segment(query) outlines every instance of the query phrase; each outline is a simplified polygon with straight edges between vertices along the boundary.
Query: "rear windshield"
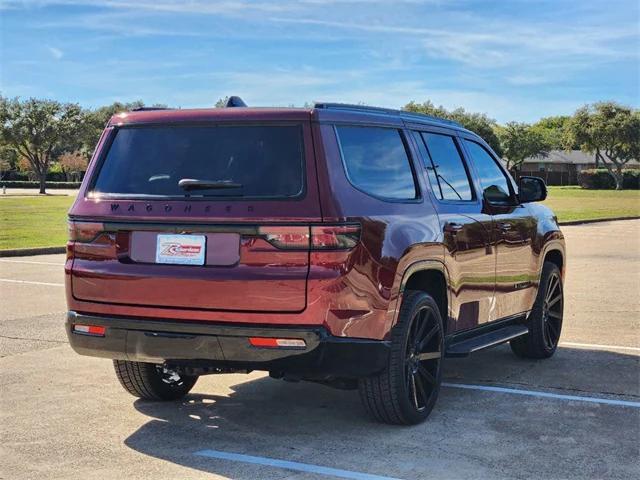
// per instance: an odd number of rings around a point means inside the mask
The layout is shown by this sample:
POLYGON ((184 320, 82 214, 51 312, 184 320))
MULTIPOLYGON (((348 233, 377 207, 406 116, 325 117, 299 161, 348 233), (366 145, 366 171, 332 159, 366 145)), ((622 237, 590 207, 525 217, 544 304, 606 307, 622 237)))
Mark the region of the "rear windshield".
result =
POLYGON ((165 126, 161 127, 127 127, 119 128, 93 183, 92 193, 100 195, 195 197, 233 197, 272 198, 295 197, 302 194, 304 184, 302 143, 300 126, 165 126))

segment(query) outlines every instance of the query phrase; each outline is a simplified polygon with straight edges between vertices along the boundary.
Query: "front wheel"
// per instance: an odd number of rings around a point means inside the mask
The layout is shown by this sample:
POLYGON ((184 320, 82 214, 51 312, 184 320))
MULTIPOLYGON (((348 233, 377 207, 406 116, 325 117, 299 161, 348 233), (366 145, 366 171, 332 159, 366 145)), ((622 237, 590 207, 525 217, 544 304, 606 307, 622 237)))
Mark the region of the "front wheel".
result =
POLYGON ((407 290, 404 295, 397 323, 391 334, 391 348, 389 362, 385 370, 376 376, 364 378, 359 381, 359 390, 361 399, 366 411, 377 421, 392 424, 416 424, 425 420, 433 408, 437 398, 441 382, 442 360, 444 349, 443 324, 439 309, 433 298, 424 292, 407 290))
POLYGON ((512 351, 519 357, 538 359, 549 358, 554 354, 558 344, 562 328, 564 299, 563 294, 563 287, 560 269, 553 263, 545 261, 537 294, 533 308, 528 318, 527 323, 529 330, 528 334, 510 341, 512 351))
POLYGON ((190 376, 182 375, 167 369, 162 365, 149 363, 114 360, 114 368, 117 376, 123 388, 131 394, 137 397, 148 400, 176 400, 182 398, 192 389, 198 378, 197 376, 190 376))

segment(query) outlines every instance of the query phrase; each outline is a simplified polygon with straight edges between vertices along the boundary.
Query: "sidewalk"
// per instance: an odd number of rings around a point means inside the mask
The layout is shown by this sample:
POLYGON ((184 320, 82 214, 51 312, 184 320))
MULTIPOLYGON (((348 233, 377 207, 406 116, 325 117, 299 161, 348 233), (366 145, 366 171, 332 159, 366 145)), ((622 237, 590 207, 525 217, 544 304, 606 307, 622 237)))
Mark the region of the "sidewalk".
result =
MULTIPOLYGON (((15 196, 39 196, 39 189, 27 188, 7 188, 5 194, 2 193, 2 188, 0 185, 0 198, 4 197, 15 196)), ((78 190, 76 189, 47 189, 46 196, 77 196, 78 190)))

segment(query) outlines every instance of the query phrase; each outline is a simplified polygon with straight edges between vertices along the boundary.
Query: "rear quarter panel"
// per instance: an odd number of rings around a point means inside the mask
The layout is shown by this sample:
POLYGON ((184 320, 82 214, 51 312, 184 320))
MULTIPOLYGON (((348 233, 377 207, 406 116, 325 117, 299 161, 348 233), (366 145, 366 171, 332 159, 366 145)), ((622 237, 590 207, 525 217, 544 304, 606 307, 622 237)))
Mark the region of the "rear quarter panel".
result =
MULTIPOLYGON (((309 291, 309 304, 329 298, 327 322, 332 330, 346 336, 383 339, 387 337, 395 319, 403 274, 415 262, 429 259, 442 262, 444 253, 436 213, 429 199, 424 196, 414 201, 386 201, 371 196, 355 188, 346 177, 333 123, 318 123, 313 126, 318 157, 325 161, 318 161, 318 177, 321 205, 324 220, 328 222, 356 222, 362 225, 361 242, 355 251, 351 252, 344 272, 334 282, 314 283, 314 279, 325 277, 332 264, 323 261, 325 253, 311 259, 310 284, 316 286, 309 291), (332 289, 334 295, 326 295, 332 289), (354 312, 346 311, 347 306, 354 312)), ((425 192, 422 176, 418 173, 415 178, 421 192, 425 192)))

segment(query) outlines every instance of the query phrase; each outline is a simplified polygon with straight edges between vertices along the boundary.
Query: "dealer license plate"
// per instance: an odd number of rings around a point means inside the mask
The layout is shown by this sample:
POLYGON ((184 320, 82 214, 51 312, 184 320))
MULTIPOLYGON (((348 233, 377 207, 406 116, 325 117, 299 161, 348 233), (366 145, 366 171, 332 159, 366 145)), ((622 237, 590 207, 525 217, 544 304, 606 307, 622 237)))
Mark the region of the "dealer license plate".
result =
POLYGON ((204 265, 205 261, 206 236, 202 235, 184 235, 176 234, 172 235, 160 234, 157 237, 156 256, 155 263, 170 264, 193 265, 204 265))

